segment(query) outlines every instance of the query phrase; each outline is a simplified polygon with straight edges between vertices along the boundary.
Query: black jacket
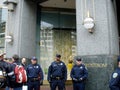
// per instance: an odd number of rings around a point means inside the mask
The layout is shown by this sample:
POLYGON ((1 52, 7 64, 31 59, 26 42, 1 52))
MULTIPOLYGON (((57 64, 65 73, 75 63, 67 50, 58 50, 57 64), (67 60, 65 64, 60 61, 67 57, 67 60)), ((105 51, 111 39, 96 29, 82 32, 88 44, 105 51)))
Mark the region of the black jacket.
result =
MULTIPOLYGON (((9 87, 13 88, 22 87, 23 83, 17 83, 16 81, 15 74, 13 74, 9 76, 9 87)), ((10 71, 8 72, 14 72, 16 65, 20 65, 20 63, 16 61, 14 62, 11 64, 10 63, 11 68, 9 69, 10 71)))

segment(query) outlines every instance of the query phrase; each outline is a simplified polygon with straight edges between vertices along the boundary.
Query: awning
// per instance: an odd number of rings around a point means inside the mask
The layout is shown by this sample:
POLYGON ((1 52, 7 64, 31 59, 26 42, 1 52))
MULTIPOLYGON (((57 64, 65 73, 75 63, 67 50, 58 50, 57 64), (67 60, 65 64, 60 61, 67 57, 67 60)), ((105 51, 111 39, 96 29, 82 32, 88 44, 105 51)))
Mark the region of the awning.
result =
POLYGON ((49 0, 28 0, 26 1, 30 1, 38 3, 41 3, 47 1, 49 0))

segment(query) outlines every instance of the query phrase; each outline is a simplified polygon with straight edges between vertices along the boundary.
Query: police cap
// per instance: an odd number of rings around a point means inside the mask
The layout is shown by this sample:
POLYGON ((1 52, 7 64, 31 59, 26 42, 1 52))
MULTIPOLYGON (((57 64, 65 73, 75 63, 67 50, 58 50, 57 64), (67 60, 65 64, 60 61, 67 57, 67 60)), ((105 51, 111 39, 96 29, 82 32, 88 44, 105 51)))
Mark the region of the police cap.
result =
POLYGON ((80 57, 77 57, 76 61, 77 60, 78 61, 82 61, 80 57))
POLYGON ((32 57, 31 60, 33 60, 37 61, 37 58, 36 57, 32 57))

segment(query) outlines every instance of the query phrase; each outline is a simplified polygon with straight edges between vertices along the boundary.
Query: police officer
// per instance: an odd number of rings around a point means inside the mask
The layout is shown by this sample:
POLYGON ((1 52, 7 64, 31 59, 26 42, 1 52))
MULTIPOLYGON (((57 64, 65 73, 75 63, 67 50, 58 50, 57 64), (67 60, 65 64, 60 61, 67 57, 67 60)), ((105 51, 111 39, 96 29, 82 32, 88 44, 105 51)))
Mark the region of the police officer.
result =
POLYGON ((31 60, 31 64, 29 65, 28 66, 26 70, 27 71, 28 81, 28 90, 34 90, 32 89, 36 90, 40 90, 40 84, 42 83, 43 79, 43 72, 39 64, 37 64, 37 58, 35 57, 34 56, 31 60))
POLYGON ((85 82, 83 82, 87 79, 88 75, 88 72, 85 66, 82 62, 81 58, 78 57, 75 62, 76 62, 71 71, 70 75, 72 79, 73 83, 73 90, 85 90, 85 82))
POLYGON ((112 73, 110 83, 109 84, 110 90, 120 90, 120 55, 118 58, 118 66, 114 72, 112 73))
POLYGON ((56 56, 56 61, 52 62, 50 66, 49 65, 48 74, 48 78, 47 78, 50 84, 50 86, 51 90, 56 90, 57 85, 58 86, 58 90, 65 90, 65 82, 67 78, 67 69, 65 63, 61 61, 61 56, 62 55, 58 54, 56 56))

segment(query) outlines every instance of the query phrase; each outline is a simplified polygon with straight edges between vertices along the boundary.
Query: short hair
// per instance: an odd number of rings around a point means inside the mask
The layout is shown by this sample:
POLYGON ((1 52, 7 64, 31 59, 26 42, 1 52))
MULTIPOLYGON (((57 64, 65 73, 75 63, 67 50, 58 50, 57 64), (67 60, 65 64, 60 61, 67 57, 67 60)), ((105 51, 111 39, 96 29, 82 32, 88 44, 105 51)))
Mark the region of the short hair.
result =
POLYGON ((15 56, 14 54, 12 58, 16 61, 20 60, 19 59, 19 57, 16 53, 15 56))

